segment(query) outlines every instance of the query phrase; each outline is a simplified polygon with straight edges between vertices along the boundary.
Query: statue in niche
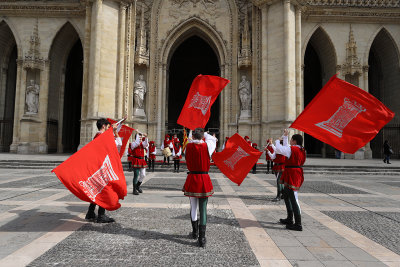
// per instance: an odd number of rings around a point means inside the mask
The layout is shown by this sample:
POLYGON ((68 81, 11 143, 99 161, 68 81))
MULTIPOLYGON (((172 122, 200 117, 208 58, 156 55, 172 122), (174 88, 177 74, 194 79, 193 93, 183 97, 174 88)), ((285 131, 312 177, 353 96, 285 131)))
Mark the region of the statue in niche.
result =
POLYGON ((39 95, 40 89, 39 85, 35 83, 35 80, 30 80, 30 82, 27 87, 26 90, 26 97, 27 113, 30 114, 36 114, 38 113, 39 99, 39 95))
POLYGON ((248 81, 246 76, 244 74, 242 77, 242 80, 239 85, 239 88, 238 88, 241 105, 241 110, 247 111, 251 110, 251 88, 250 81, 248 81))
POLYGON ((137 80, 136 81, 134 85, 134 115, 145 116, 144 111, 144 97, 147 91, 147 88, 145 80, 143 75, 139 75, 139 79, 137 80))

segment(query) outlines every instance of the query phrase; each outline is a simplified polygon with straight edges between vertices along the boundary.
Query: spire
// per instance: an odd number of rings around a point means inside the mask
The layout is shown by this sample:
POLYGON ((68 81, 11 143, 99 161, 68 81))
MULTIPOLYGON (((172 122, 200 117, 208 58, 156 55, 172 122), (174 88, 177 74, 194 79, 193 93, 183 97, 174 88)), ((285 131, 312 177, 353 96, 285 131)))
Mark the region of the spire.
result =
POLYGON ((351 24, 350 27, 348 43, 346 45, 346 62, 343 66, 344 74, 348 74, 353 75, 357 73, 360 74, 362 73, 362 68, 357 55, 357 46, 355 40, 354 35, 351 24))
POLYGON ((142 4, 141 7, 141 14, 140 19, 139 30, 137 38, 137 43, 135 57, 135 63, 139 65, 143 64, 148 66, 149 64, 149 52, 147 49, 147 43, 146 45, 147 39, 147 33, 145 27, 145 23, 144 12, 145 14, 144 8, 144 4, 142 4))
POLYGON ((245 66, 251 66, 251 53, 252 55, 251 48, 251 42, 250 44, 251 37, 250 33, 248 19, 249 21, 248 15, 247 6, 244 11, 245 13, 244 25, 241 36, 241 49, 239 53, 239 67, 245 66))

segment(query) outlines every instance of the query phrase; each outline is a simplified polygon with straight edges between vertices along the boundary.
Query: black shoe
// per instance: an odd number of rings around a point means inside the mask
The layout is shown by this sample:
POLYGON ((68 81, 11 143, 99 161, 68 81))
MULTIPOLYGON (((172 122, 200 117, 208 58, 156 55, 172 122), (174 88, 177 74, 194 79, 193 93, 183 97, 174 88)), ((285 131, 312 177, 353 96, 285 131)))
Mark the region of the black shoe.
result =
POLYGON ((99 223, 111 223, 116 221, 113 218, 109 217, 106 215, 99 215, 96 222, 99 223))
POLYGON ((137 190, 136 185, 133 185, 133 195, 139 195, 139 192, 137 190))
POLYGON ((85 217, 86 220, 91 221, 95 221, 96 219, 96 215, 94 211, 88 211, 85 217))
POLYGON ((179 173, 179 169, 178 168, 177 173, 179 173))
POLYGON ((199 234, 198 241, 199 247, 204 247, 205 249, 206 245, 206 239, 205 235, 206 229, 206 225, 199 225, 199 234))
POLYGON ((199 235, 199 220, 195 220, 197 221, 191 221, 192 225, 192 232, 191 234, 193 239, 197 239, 199 235))
POLYGON ((386 163, 386 159, 383 159, 383 162, 386 163))
POLYGON ((392 164, 389 162, 387 162, 387 164, 392 164))
POLYGON ((302 225, 296 224, 287 224, 286 227, 286 229, 298 231, 302 231, 302 225))
POLYGON ((271 201, 276 202, 277 202, 281 200, 282 199, 278 196, 271 201))
POLYGON ((142 188, 141 190, 140 186, 142 183, 143 182, 138 182, 136 186, 136 190, 140 193, 143 193, 142 188))
POLYGON ((253 171, 252 174, 256 174, 256 171, 253 171))
POLYGON ((284 219, 280 219, 280 223, 287 225, 293 225, 293 220, 288 218, 284 219))

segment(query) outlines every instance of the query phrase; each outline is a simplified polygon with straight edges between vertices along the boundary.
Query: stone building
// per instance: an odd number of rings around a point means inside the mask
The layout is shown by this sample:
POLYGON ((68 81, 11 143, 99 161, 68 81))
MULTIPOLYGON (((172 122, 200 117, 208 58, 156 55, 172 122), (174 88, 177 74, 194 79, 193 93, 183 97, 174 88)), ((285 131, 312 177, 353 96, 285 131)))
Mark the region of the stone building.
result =
MULTIPOLYGON (((212 114, 207 128, 218 131, 220 139, 237 132, 262 145, 267 137, 279 137, 282 129, 290 124, 329 79, 334 74, 372 93, 397 114, 400 110, 400 0, 123 0, 40 0, 0 1, 0 150, 21 153, 35 153, 72 152, 90 141, 97 130, 95 124, 99 117, 122 118, 126 113, 130 125, 148 134, 159 145, 165 133, 181 128, 176 122, 192 80, 198 73, 218 75, 231 80, 212 107, 212 114)), ((387 139, 399 153, 399 121, 395 118, 371 143, 351 157, 363 158, 380 157, 383 139, 387 139)), ((334 149, 306 135, 305 142, 309 154, 330 156, 334 149)))

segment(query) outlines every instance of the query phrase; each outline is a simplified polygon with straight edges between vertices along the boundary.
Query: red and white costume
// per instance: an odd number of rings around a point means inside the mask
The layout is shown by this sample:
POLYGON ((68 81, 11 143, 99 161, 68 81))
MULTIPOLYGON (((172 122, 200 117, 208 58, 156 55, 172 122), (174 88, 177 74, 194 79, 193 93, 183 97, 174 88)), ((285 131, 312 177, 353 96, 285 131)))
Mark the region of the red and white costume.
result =
POLYGON ((178 138, 178 142, 174 142, 172 151, 172 155, 174 160, 180 160, 182 157, 182 148, 179 142, 179 140, 178 138))
POLYGON ((279 144, 280 146, 280 141, 278 140, 276 140, 276 144, 275 146, 272 144, 268 146, 267 157, 269 157, 274 163, 273 168, 272 166, 272 171, 276 173, 281 172, 283 172, 285 168, 285 164, 286 158, 284 155, 276 153, 276 145, 279 144), (269 151, 273 150, 272 151, 272 152, 269 151))
POLYGON ((212 136, 204 132, 205 141, 201 140, 193 140, 189 139, 189 142, 186 147, 186 154, 185 154, 187 166, 189 173, 183 188, 184 195, 186 196, 198 198, 205 198, 211 196, 214 192, 212 183, 208 172, 210 168, 210 156, 215 152, 217 139, 213 136, 212 136))
POLYGON ((140 138, 139 134, 136 135, 136 140, 132 143, 131 144, 131 148, 133 151, 133 159, 132 164, 133 168, 146 168, 147 164, 145 160, 145 150, 148 146, 148 142, 147 138, 140 138))
POLYGON ((285 166, 285 170, 284 170, 281 178, 281 182, 288 188, 294 191, 299 190, 304 180, 303 168, 301 167, 304 165, 306 158, 306 153, 304 148, 298 145, 290 146, 288 144, 288 137, 284 135, 283 140, 283 146, 279 143, 276 144, 276 153, 286 156, 285 166))
MULTIPOLYGON (((117 147, 118 151, 119 151, 122 146, 122 141, 120 137, 114 137, 115 139, 115 143, 117 147)), ((98 131, 94 137, 93 139, 97 138, 97 137, 103 133, 104 132, 98 131)))
POLYGON ((147 155, 150 160, 154 160, 156 159, 156 155, 157 151, 154 141, 150 141, 149 144, 149 146, 147 150, 147 155))

